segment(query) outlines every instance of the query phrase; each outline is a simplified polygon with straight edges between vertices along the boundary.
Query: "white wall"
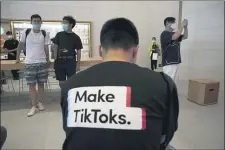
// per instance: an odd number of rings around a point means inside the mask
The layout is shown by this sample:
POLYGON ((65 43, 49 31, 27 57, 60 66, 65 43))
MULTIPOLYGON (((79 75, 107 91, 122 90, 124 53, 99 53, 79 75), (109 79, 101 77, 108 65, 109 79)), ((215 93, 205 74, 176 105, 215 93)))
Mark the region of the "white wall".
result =
POLYGON ((213 79, 217 80, 221 82, 221 90, 225 89, 224 88, 224 1, 183 1, 183 18, 187 18, 189 22, 189 36, 188 40, 183 42, 181 46, 182 58, 183 62, 180 68, 180 80, 185 80, 191 78, 206 78, 213 79))
POLYGON ((169 16, 173 16, 178 18, 178 2, 174 1, 165 1, 161 2, 151 1, 144 1, 140 2, 136 1, 83 1, 85 2, 77 1, 25 1, 13 1, 9 2, 3 1, 1 5, 2 9, 1 18, 25 19, 29 19, 32 14, 37 13, 41 15, 44 20, 61 20, 64 15, 72 15, 79 21, 92 21, 92 46, 94 52, 93 55, 98 57, 98 52, 97 48, 99 44, 100 29, 105 21, 111 18, 118 17, 126 17, 133 21, 138 29, 140 38, 140 51, 138 57, 137 63, 142 66, 150 66, 150 61, 147 52, 148 47, 152 37, 155 36, 159 38, 160 33, 164 28, 163 21, 165 17, 169 16))

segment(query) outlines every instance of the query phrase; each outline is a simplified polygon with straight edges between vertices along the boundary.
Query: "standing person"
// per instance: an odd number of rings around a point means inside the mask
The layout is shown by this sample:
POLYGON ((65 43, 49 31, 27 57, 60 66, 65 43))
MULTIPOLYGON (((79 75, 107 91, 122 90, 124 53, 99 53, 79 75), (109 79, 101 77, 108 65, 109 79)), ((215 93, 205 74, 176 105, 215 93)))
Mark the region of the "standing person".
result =
POLYGON ((63 145, 63 150, 152 150, 166 149, 164 148, 173 137, 173 135, 177 128, 177 120, 179 107, 176 86, 171 78, 164 74, 152 71, 146 68, 139 67, 135 63, 139 46, 139 38, 137 30, 133 23, 129 20, 125 18, 117 18, 107 21, 103 26, 100 35, 100 39, 101 45, 99 49, 100 54, 103 58, 103 62, 78 73, 67 80, 62 86, 62 95, 61 103, 63 118, 63 126, 66 133, 66 139, 63 145), (160 141, 162 137, 166 137, 165 140, 160 141))
POLYGON ((181 41, 187 39, 188 37, 188 22, 185 18, 183 21, 180 28, 175 32, 174 31, 176 27, 175 25, 176 21, 174 17, 167 17, 164 21, 165 29, 161 34, 160 38, 161 42, 162 52, 162 58, 163 72, 170 76, 175 82, 179 65, 181 63, 180 44, 181 41), (183 35, 182 36, 183 29, 184 31, 183 35))
POLYGON ((62 82, 63 83, 66 79, 70 77, 76 73, 76 71, 79 71, 80 67, 81 49, 83 48, 82 43, 80 38, 77 34, 72 31, 76 24, 76 20, 71 16, 65 16, 63 17, 63 21, 62 28, 63 26, 63 31, 56 34, 54 41, 55 46, 54 57, 55 61, 54 66, 55 70, 56 78, 59 82, 60 87, 62 82), (76 58, 77 55, 77 60, 76 58))
POLYGON ((154 72, 154 69, 157 69, 157 64, 158 56, 160 52, 159 47, 159 45, 156 41, 156 37, 153 37, 152 40, 152 42, 149 47, 149 54, 151 62, 151 68, 154 72))
POLYGON ((24 46, 26 46, 25 68, 25 72, 24 73, 27 83, 29 86, 30 97, 32 101, 32 107, 28 113, 27 115, 29 116, 33 116, 38 110, 43 111, 44 109, 43 101, 44 97, 44 84, 47 82, 48 74, 49 50, 48 46, 50 41, 49 35, 48 34, 47 36, 45 31, 40 29, 41 28, 42 20, 41 16, 37 14, 35 14, 31 16, 31 23, 33 27, 32 29, 27 29, 22 35, 20 39, 20 43, 18 48, 17 57, 17 62, 19 62, 19 56, 24 46), (36 87, 36 83, 38 86, 38 96, 37 98, 36 87))
MULTIPOLYGON (((13 38, 12 33, 11 31, 7 31, 6 34, 8 38, 4 43, 4 47, 3 45, 4 51, 8 53, 8 60, 16 60, 17 50, 17 46, 18 48, 19 41, 13 38)), ((19 75, 18 71, 20 70, 11 70, 12 76, 13 74, 13 79, 15 80, 19 80, 19 75)))

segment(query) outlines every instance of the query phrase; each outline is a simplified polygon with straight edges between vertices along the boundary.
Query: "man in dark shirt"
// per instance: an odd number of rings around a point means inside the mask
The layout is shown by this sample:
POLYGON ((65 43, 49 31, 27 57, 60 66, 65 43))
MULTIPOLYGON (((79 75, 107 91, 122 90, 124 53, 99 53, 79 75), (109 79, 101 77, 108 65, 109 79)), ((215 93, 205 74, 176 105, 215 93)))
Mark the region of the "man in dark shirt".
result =
POLYGON ((54 52, 54 57, 55 61, 54 66, 55 70, 56 78, 59 82, 60 87, 62 82, 63 83, 66 79, 70 77, 77 72, 75 71, 80 69, 80 67, 81 49, 83 48, 80 37, 71 30, 76 26, 76 21, 73 17, 69 16, 65 16, 63 19, 63 22, 62 26, 64 31, 57 33, 53 41, 55 45, 54 52), (77 55, 77 60, 76 58, 77 55))
MULTIPOLYGON (((12 33, 11 31, 7 31, 6 34, 8 38, 8 40, 6 40, 3 47, 5 52, 9 53, 8 54, 8 60, 16 60, 17 50, 17 46, 18 48, 19 41, 13 38, 12 33)), ((19 75, 18 71, 20 70, 11 70, 13 77, 14 80, 18 80, 19 79, 19 75)))
POLYGON ((63 127, 66 133, 66 139, 63 145, 63 150, 155 150, 164 149, 172 138, 177 128, 177 123, 179 106, 176 87, 171 78, 164 74, 155 72, 148 69, 140 67, 135 64, 139 46, 139 37, 136 28, 132 22, 124 18, 118 18, 107 21, 103 26, 100 35, 100 39, 101 45, 99 49, 100 54, 103 58, 103 62, 78 73, 69 78, 62 86, 62 91, 61 104, 63 119, 63 127))
POLYGON ((180 42, 188 37, 188 22, 185 18, 183 21, 180 28, 175 32, 175 30, 176 26, 174 26, 176 22, 174 21, 176 21, 174 17, 167 17, 164 21, 165 29, 161 34, 160 38, 161 42, 162 54, 162 58, 163 72, 168 75, 175 81, 176 78, 179 65, 181 62, 180 46, 180 42), (183 30, 184 30, 184 34, 182 35, 183 30))

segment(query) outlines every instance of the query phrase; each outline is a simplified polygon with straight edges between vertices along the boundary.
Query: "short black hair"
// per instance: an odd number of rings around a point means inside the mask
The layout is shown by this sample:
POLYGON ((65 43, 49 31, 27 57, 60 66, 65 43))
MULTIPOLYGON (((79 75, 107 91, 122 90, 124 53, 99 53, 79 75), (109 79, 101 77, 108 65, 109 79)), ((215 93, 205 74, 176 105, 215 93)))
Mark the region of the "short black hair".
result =
POLYGON ((164 19, 164 25, 165 27, 167 22, 175 23, 176 19, 173 17, 168 17, 164 19))
POLYGON ((12 32, 10 31, 8 31, 7 30, 6 35, 12 35, 12 32))
POLYGON ((152 39, 156 39, 156 37, 152 37, 152 39))
POLYGON ((139 44, 139 37, 138 32, 134 24, 129 20, 125 18, 116 18, 114 19, 108 20, 103 26, 101 30, 100 37, 101 47, 102 45, 103 49, 107 50, 111 48, 114 49, 123 48, 121 49, 127 50, 130 48, 139 44))
POLYGON ((42 22, 42 20, 41 16, 37 14, 33 14, 30 19, 31 19, 31 21, 35 18, 39 18, 42 22))
POLYGON ((71 23, 72 25, 72 27, 73 29, 76 24, 76 20, 71 16, 64 16, 63 19, 64 20, 68 21, 70 25, 71 23))

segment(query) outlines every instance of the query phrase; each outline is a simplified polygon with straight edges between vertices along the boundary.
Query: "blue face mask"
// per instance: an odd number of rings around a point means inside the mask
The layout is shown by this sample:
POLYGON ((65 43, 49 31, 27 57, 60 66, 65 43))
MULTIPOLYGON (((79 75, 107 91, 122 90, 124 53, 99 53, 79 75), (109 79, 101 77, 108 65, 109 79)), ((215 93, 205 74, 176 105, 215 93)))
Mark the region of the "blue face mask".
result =
POLYGON ((68 24, 62 24, 62 27, 64 31, 68 31, 68 27, 69 29, 68 24))
POLYGON ((40 30, 41 26, 41 24, 33 24, 33 29, 36 30, 40 30))

